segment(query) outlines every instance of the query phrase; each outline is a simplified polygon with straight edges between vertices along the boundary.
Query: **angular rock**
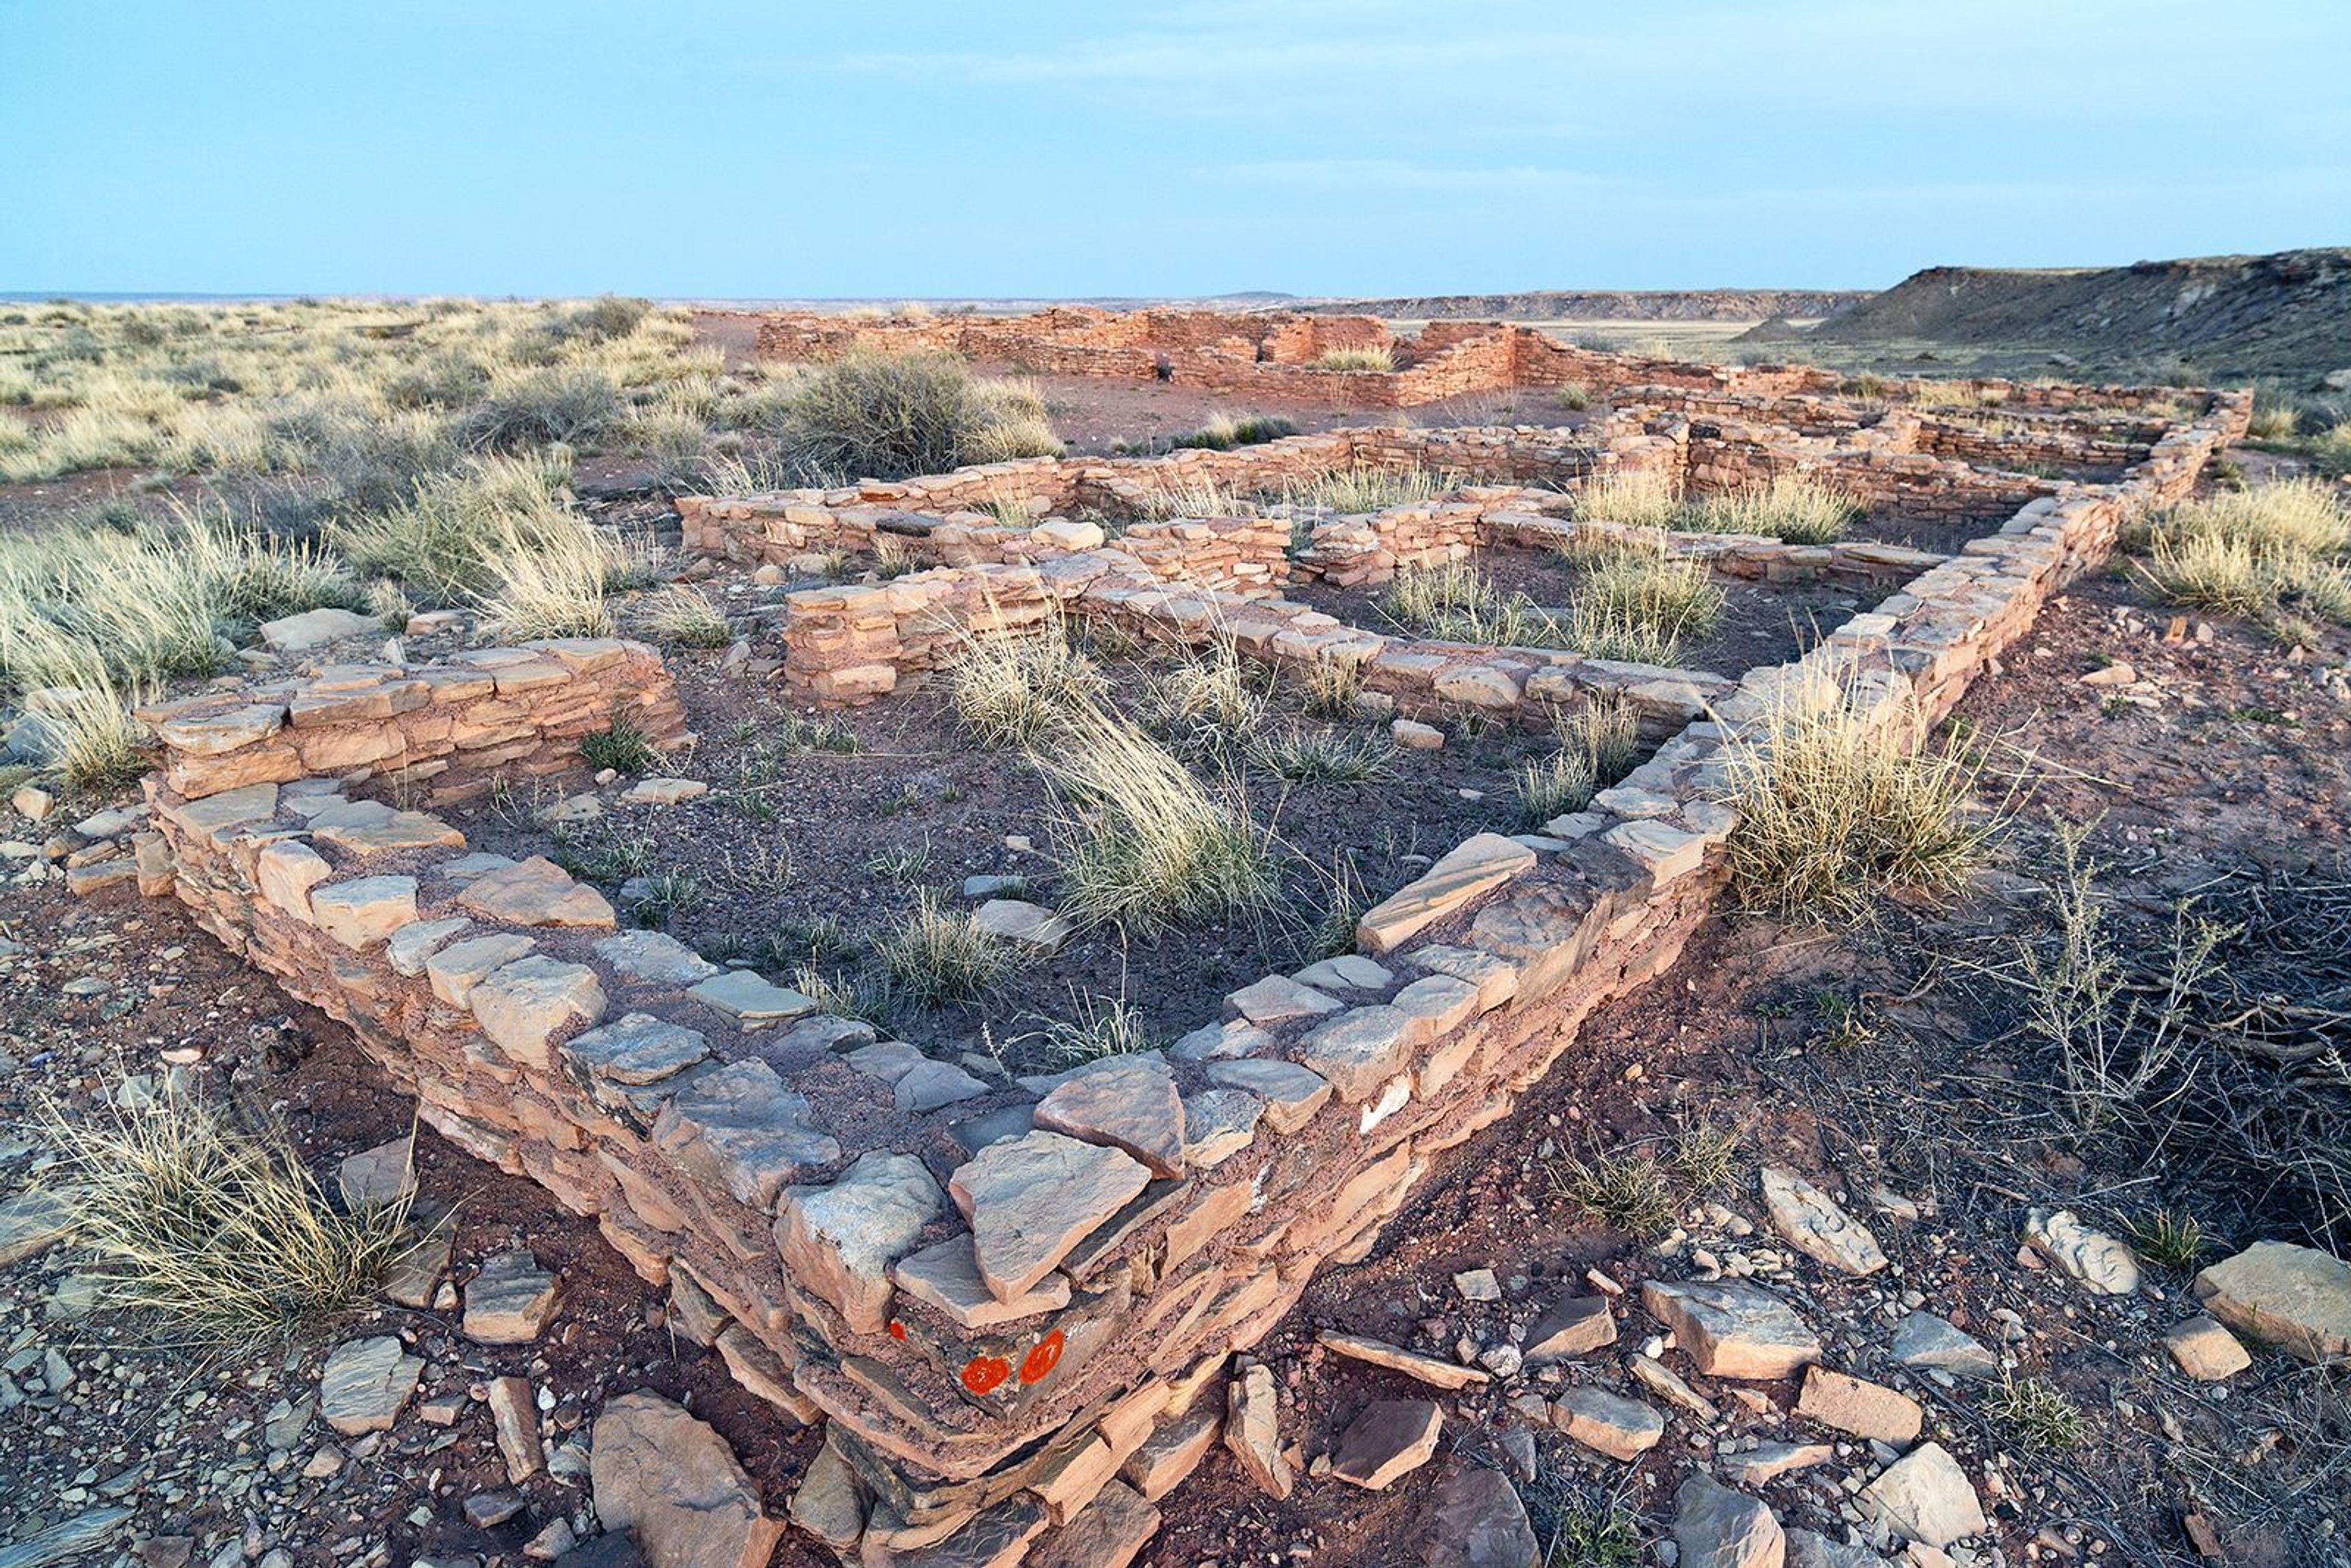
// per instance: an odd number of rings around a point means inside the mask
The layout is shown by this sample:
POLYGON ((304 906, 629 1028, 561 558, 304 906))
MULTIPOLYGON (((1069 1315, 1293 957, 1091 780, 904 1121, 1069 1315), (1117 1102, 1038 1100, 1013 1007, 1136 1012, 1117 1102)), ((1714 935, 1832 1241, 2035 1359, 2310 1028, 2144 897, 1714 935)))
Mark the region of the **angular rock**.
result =
POLYGON ((1372 1490, 1384 1490, 1396 1479, 1423 1465, 1433 1456, 1442 1431, 1442 1412, 1433 1401, 1418 1399, 1377 1400, 1357 1416, 1340 1437, 1332 1458, 1330 1474, 1335 1479, 1372 1490))
POLYGON ((400 928, 387 941, 385 959, 396 972, 410 978, 423 974, 431 956, 473 925, 472 920, 459 915, 432 920, 421 920, 400 928))
POLYGON ((596 942, 595 956, 622 976, 662 989, 682 989, 716 975, 719 968, 675 938, 660 932, 641 930, 621 933, 596 942))
POLYGON ((350 951, 361 951, 390 937, 397 929, 416 921, 416 879, 402 875, 379 875, 315 887, 310 894, 310 916, 326 935, 350 951))
POLYGON ((545 1470, 538 1414, 531 1385, 526 1377, 508 1375, 488 1380, 485 1396, 493 1419, 495 1438, 511 1481, 518 1485, 545 1470))
POLYGON ((710 1057, 708 1040, 699 1033, 644 1013, 631 1013, 613 1022, 579 1034, 563 1042, 558 1051, 567 1068, 580 1082, 591 1084, 600 1080, 637 1088, 662 1082, 710 1057))
POLYGON ((1600 1454, 1628 1462, 1658 1444, 1664 1433, 1664 1418, 1650 1406, 1593 1387, 1579 1386, 1566 1389, 1552 1406, 1552 1422, 1572 1438, 1600 1454))
POLYGON ((832 1441, 826 1441, 810 1462, 790 1500, 788 1511, 793 1523, 840 1552, 853 1550, 863 1533, 868 1499, 852 1466, 832 1441))
POLYGON ((1416 1040, 1423 1038, 1416 1019, 1394 1006, 1378 1004, 1351 1009, 1310 1030, 1297 1042, 1299 1062, 1325 1080, 1343 1102, 1353 1104, 1374 1099, 1403 1068, 1416 1040))
POLYGON ((587 966, 564 962, 542 954, 534 954, 500 967, 472 988, 467 1002, 484 1036, 516 1063, 543 1071, 552 1066, 554 1038, 576 1026, 593 1027, 603 1019, 607 1002, 596 971, 587 966))
POLYGON ((533 953, 536 944, 530 937, 504 932, 452 943, 431 955, 424 963, 424 972, 435 997, 451 1007, 467 1007, 474 988, 494 972, 533 953))
POLYGON ((1265 1101, 1264 1122, 1277 1133, 1293 1132, 1304 1125, 1331 1097, 1332 1086, 1321 1075, 1292 1063, 1273 1060, 1251 1058, 1211 1062, 1206 1070, 1212 1083, 1247 1091, 1265 1101))
POLYGON ((2204 1269, 2194 1281, 2195 1293, 2210 1314, 2241 1333, 2280 1347, 2308 1362, 2351 1356, 2351 1263, 2313 1248, 2264 1240, 2227 1260, 2204 1269))
POLYGON ((782 1186, 810 1167, 830 1164, 841 1157, 839 1142, 815 1125, 807 1097, 786 1087, 774 1070, 762 1061, 747 1059, 695 1074, 663 1105, 653 1129, 653 1144, 690 1175, 724 1187, 738 1201, 769 1213, 782 1186))
POLYGON ((1738 1281, 1667 1282, 1652 1281, 1643 1286, 1644 1307, 1670 1329, 1698 1371, 1711 1376, 1746 1380, 1772 1380, 1787 1376, 1821 1356, 1821 1342, 1780 1297, 1760 1286, 1738 1281))
POLYGON ((311 890, 333 875, 331 862, 298 839, 281 839, 265 845, 257 854, 256 863, 256 883, 263 898, 280 912, 306 922, 314 918, 310 902, 311 890))
POLYGON ((1837 1542, 1811 1531, 1792 1527, 1785 1530, 1786 1552, 1783 1568, 1890 1568, 1888 1560, 1866 1548, 1837 1542))
POLYGON ((1499 834, 1479 832, 1437 860, 1428 872, 1367 912, 1357 923, 1357 946, 1374 956, 1391 952, 1410 936, 1535 864, 1535 852, 1499 834))
POLYGON ((1127 1568, 1160 1527, 1160 1511, 1131 1487, 1113 1479, 1105 1483, 1084 1510, 1054 1532, 1024 1561, 1029 1568, 1127 1568))
POLYGON ((1488 1383, 1490 1375, 1482 1370, 1412 1351, 1379 1339, 1324 1330, 1316 1334, 1319 1343, 1338 1354, 1404 1375, 1438 1388, 1456 1390, 1488 1383))
POLYGON ((973 916, 977 927, 993 936, 1040 955, 1054 955, 1075 930, 1073 923, 1049 908, 1016 899, 996 898, 984 903, 973 916))
POLYGON ((893 1088, 896 1107, 902 1113, 919 1114, 982 1096, 990 1092, 990 1084, 955 1064, 925 1058, 897 1077, 893 1088))
POLYGON ((258 628, 265 646, 281 652, 304 652, 341 638, 374 634, 381 629, 379 622, 350 610, 332 606, 313 609, 263 622, 258 628))
POLYGON ((1720 1458, 1727 1477, 1735 1485, 1750 1488, 1760 1487, 1782 1476, 1832 1461, 1835 1456, 1835 1445, 1829 1443, 1793 1444, 1771 1441, 1759 1444, 1756 1448, 1720 1458))
POLYGON ((1777 1167, 1764 1166, 1761 1174, 1761 1197, 1773 1228, 1799 1251, 1827 1266, 1853 1275, 1865 1275, 1886 1267, 1887 1260, 1870 1230, 1844 1212, 1826 1194, 1800 1175, 1777 1167))
POLYGON ((762 1514, 758 1495, 723 1437, 679 1406, 651 1393, 631 1393, 610 1400, 594 1423, 590 1451, 591 1485, 596 1515, 609 1531, 632 1531, 653 1568, 764 1568, 785 1527, 762 1514))
POLYGON ((1838 1430, 1900 1448, 1917 1440, 1923 1427, 1923 1411, 1917 1403, 1900 1392, 1815 1364, 1809 1367, 1796 1408, 1799 1415, 1838 1430))
POLYGON ((1257 1126, 1265 1115, 1265 1103, 1259 1096, 1238 1089, 1212 1089, 1184 1097, 1184 1158, 1186 1166, 1198 1169, 1211 1168, 1251 1145, 1257 1126))
POLYGON ((1907 1539, 1941 1550, 1968 1536, 1982 1533, 1988 1527, 1977 1493, 1959 1464, 1937 1443, 1928 1441, 1895 1463, 1859 1493, 1862 1504, 1907 1539))
POLYGON ((1023 1492, 988 1508, 936 1545, 894 1555, 891 1568, 1011 1568, 1029 1561, 1029 1547, 1052 1522, 1042 1502, 1032 1494, 1023 1492))
POLYGON ((1278 1399, 1271 1373, 1263 1364, 1252 1362, 1238 1366, 1228 1386, 1228 1402, 1223 1435, 1226 1447, 1235 1457, 1245 1475, 1261 1490, 1278 1500, 1287 1499, 1295 1486, 1295 1472, 1281 1453, 1278 1429, 1278 1399))
POLYGON ((685 779, 652 777, 641 779, 622 792, 621 799, 623 803, 634 805, 674 806, 708 793, 709 786, 706 782, 685 779))
POLYGON ((1310 985, 1289 977, 1277 975, 1266 977, 1230 994, 1226 1000, 1238 1017, 1261 1029, 1299 1019, 1340 1011, 1343 1004, 1310 985))
POLYGON ((1645 1354, 1628 1357, 1625 1366, 1635 1380, 1698 1421, 1710 1426, 1721 1420, 1720 1410, 1660 1361, 1645 1354))
POLYGON ((1925 1311, 1912 1311, 1896 1327, 1891 1348, 1895 1358, 1906 1366, 1922 1370, 1940 1370, 1954 1376, 1980 1380, 1996 1379, 2001 1374, 2000 1361, 1989 1349, 1945 1319, 1925 1311))
POLYGON ((688 997, 734 1019, 744 1030, 755 1030, 780 1020, 801 1017, 816 1011, 815 1000, 796 990, 777 986, 748 970, 726 970, 698 982, 686 992, 688 997))
POLYGON ((612 928, 616 921, 610 903, 593 888, 581 884, 549 860, 536 856, 523 862, 488 870, 468 881, 457 902, 462 908, 485 918, 517 925, 612 928))
POLYGON ((345 1206, 355 1211, 379 1208, 413 1196, 415 1188, 412 1136, 406 1135, 346 1157, 338 1166, 338 1186, 345 1206))
POLYGON ((1370 958, 1355 954, 1343 954, 1318 961, 1297 972, 1291 978, 1301 985, 1320 989, 1381 989, 1393 982, 1394 976, 1391 970, 1370 958))
POLYGON ((1224 1411, 1217 1405, 1204 1401, 1190 1410, 1158 1426, 1124 1465, 1122 1474, 1147 1500, 1156 1501, 1186 1478, 1213 1447, 1221 1434, 1224 1411))
POLYGON ((796 1284, 832 1302, 854 1332, 871 1333, 883 1331, 893 1290, 889 1266, 912 1250, 925 1226, 945 1207, 945 1198, 922 1161, 914 1155, 874 1151, 862 1155, 830 1186, 787 1187, 778 1202, 775 1231, 780 1257, 796 1284))
POLYGON ((1541 1552, 1524 1505, 1509 1479, 1499 1470, 1480 1465, 1463 1465, 1444 1479, 1435 1495, 1435 1512, 1422 1562, 1423 1568, 1535 1568, 1541 1552))
POLYGON ((322 1374, 319 1399, 319 1415, 338 1432, 350 1436, 388 1430, 414 1390, 423 1366, 423 1359, 408 1354, 399 1338, 388 1335, 345 1343, 329 1354, 322 1374))
POLYGON ((2220 1322, 2210 1315, 2199 1314, 2174 1326, 2164 1337, 2164 1343, 2176 1364, 2188 1375, 2204 1381, 2221 1381, 2250 1367, 2252 1359, 2241 1343, 2220 1322))
POLYGON ((1686 1479, 1677 1492, 1674 1539, 1679 1549, 1678 1568, 1780 1568, 1784 1562, 1785 1543, 1782 1529, 1771 1510, 1761 1501, 1724 1487, 1700 1471, 1686 1479))
POLYGON ((0 1202, 0 1267, 5 1267, 44 1252, 71 1233, 71 1206, 62 1194, 34 1187, 0 1202))
POLYGON ((2133 1251, 2118 1239, 2084 1225, 2070 1210, 2051 1210, 2036 1207, 2029 1211, 2024 1233, 2027 1245, 2042 1258, 2094 1292, 2125 1296, 2137 1291, 2141 1272, 2133 1251))
POLYGON ((1151 1178, 1146 1167, 1121 1151, 1041 1130, 990 1145, 951 1175, 950 1194, 973 1229, 977 1268, 992 1293, 1005 1302, 1024 1297, 1089 1234, 1141 1193, 1151 1178))
POLYGON ((478 1343, 510 1344, 533 1343, 541 1335, 561 1302, 557 1277, 542 1270, 532 1252, 517 1249, 488 1258, 465 1290, 465 1309, 460 1331, 478 1343))
POLYGON ((1567 1297, 1555 1301, 1529 1329, 1521 1348, 1525 1363, 1531 1365, 1574 1357, 1614 1345, 1620 1331, 1605 1297, 1567 1297))
POLYGON ((1185 1169, 1186 1113, 1172 1074, 1164 1061, 1145 1056, 1123 1056, 1088 1064, 1054 1089, 1035 1108, 1035 1124, 1092 1143, 1105 1144, 1124 1150, 1159 1176, 1180 1176, 1185 1169))
POLYGON ((1008 1301, 998 1300, 979 1273, 973 1239, 966 1233, 904 1256, 892 1270, 893 1281, 907 1295, 936 1310, 967 1332, 987 1330, 1067 1306, 1071 1299, 1071 1281, 1065 1274, 1050 1272, 1028 1292, 1008 1301))

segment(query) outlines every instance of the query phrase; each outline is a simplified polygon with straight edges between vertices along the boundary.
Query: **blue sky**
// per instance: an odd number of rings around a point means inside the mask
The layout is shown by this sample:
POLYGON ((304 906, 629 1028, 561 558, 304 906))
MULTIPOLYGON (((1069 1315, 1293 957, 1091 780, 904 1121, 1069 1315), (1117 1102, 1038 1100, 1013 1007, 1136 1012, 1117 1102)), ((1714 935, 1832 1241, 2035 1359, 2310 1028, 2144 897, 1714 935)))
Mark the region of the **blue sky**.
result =
POLYGON ((1569 5, 1557 0, 1165 0, 1161 4, 497 1, 0 0, 0 289, 569 294, 610 290, 688 297, 1442 292, 1547 287, 1882 286, 1925 264, 2063 265, 2351 241, 2351 0, 1742 0, 1569 5))

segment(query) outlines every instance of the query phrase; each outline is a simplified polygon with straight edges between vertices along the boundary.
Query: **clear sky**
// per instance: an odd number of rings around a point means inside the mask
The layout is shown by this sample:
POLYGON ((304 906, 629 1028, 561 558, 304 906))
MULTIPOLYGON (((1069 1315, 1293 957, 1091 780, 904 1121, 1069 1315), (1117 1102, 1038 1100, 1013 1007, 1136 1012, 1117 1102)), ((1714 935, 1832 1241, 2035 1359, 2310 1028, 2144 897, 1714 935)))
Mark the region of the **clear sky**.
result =
POLYGON ((1441 292, 1550 287, 1882 286, 1929 263, 2055 266, 2351 242, 2351 0, 1252 0, 799 4, 796 0, 0 0, 0 289, 575 294, 730 297, 1441 292))

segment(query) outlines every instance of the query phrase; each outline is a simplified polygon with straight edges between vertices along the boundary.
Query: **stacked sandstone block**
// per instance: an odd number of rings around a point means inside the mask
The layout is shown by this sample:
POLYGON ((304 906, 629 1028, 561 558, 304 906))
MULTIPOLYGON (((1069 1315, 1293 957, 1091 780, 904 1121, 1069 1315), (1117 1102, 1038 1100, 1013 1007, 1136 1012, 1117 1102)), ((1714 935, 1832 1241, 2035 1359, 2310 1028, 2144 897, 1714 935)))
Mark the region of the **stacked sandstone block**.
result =
POLYGON ((164 749, 163 786, 192 799, 242 786, 364 771, 401 786, 423 785, 431 800, 455 800, 486 789, 497 776, 530 777, 576 764, 580 737, 625 722, 663 749, 687 742, 684 716, 656 649, 619 639, 567 638, 462 653, 434 664, 335 665, 256 685, 233 682, 191 697, 141 707, 136 716, 154 728, 164 749))

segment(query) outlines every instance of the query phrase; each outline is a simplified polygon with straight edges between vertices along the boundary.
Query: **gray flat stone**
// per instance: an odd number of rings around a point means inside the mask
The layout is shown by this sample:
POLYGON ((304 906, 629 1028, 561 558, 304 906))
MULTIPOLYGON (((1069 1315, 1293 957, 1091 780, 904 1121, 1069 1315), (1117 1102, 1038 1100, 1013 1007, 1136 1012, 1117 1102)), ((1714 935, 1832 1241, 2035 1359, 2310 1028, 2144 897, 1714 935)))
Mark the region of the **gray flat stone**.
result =
POLYGON ((996 937, 1038 954, 1049 956, 1057 952, 1075 929, 1073 923, 1049 908, 1016 899, 995 898, 983 904, 973 917, 978 928, 996 937))
POLYGON ((678 989, 692 986, 718 974, 718 967, 674 937, 653 931, 629 931, 599 940, 594 949, 598 958, 626 977, 664 989, 678 989))
POLYGON ((71 1232, 71 1206, 61 1194, 38 1188, 21 1192, 0 1202, 0 1268, 42 1254, 71 1232))
POLYGON ((381 1207, 412 1197, 415 1191, 413 1137, 405 1135, 344 1158, 338 1166, 338 1186, 346 1207, 355 1211, 381 1207))
POLYGON ((1241 1089, 1209 1089, 1183 1098, 1185 1126, 1183 1154, 1186 1166, 1194 1169, 1209 1169, 1249 1146, 1265 1112, 1265 1103, 1258 1096, 1241 1089))
POLYGON ((815 1012, 816 1003, 803 993, 773 984, 747 969, 720 972, 691 987, 686 996, 734 1019, 743 1030, 751 1030, 815 1012))
POLYGON ((1771 1380, 1782 1378, 1819 1359, 1823 1349, 1818 1338, 1781 1298, 1761 1286, 1737 1281, 1670 1282, 1651 1281, 1643 1285, 1644 1306, 1675 1333, 1677 1342, 1701 1374, 1731 1379, 1771 1380))
POLYGON ((1007 1302, 1025 1296, 1093 1229, 1109 1219, 1149 1184, 1150 1171, 1123 1152, 1041 1130, 989 1146, 952 1174, 949 1191, 973 1229, 977 1265, 992 1293, 1007 1302))
POLYGON ((1664 1433, 1664 1418, 1649 1405, 1593 1387, 1578 1386, 1565 1389, 1551 1407, 1553 1423, 1573 1439, 1606 1457, 1629 1461, 1656 1446, 1664 1433))
POLYGON ((1408 1061, 1415 1040, 1425 1037, 1414 1017, 1390 1005, 1374 1005, 1349 1010, 1309 1031, 1297 1044, 1298 1061, 1324 1079, 1343 1102, 1353 1104, 1374 1099, 1408 1061))
POLYGON ((920 1114, 990 1093, 990 1085, 957 1065, 925 1058, 899 1076, 893 1083, 893 1097, 898 1109, 903 1113, 920 1114))
POLYGON ((1989 1526, 1972 1483, 1957 1461, 1937 1443, 1928 1441, 1891 1466, 1859 1493, 1862 1505, 1907 1538, 1941 1550, 1966 1537, 1983 1533, 1989 1526))
POLYGON ((1227 1002, 1244 1021, 1263 1028, 1305 1018, 1339 1012, 1344 1005, 1323 992, 1287 977, 1277 975, 1263 977, 1228 995, 1227 1002))
POLYGON ((1904 1365, 1921 1370, 1940 1370, 1954 1376, 1982 1380, 1995 1379, 2001 1375, 2000 1361, 1989 1349, 1945 1319, 1925 1311, 1913 1311, 1897 1325, 1891 1346, 1895 1358, 1904 1365))
POLYGON ((1444 1426, 1441 1410, 1433 1401, 1421 1399, 1377 1400, 1358 1416, 1341 1436, 1332 1455, 1330 1471, 1332 1478, 1371 1490, 1382 1490, 1433 1457, 1444 1426))
POLYGON ((1521 1347, 1525 1361, 1530 1365, 1574 1357, 1614 1345, 1620 1330, 1605 1297, 1569 1297, 1559 1300, 1541 1315, 1530 1328, 1521 1347))
POLYGON ((539 1337, 561 1302, 557 1277, 540 1268, 533 1253, 518 1249, 490 1257, 465 1288, 462 1333, 479 1343, 510 1344, 533 1343, 539 1337))
POLYGON ((1085 1066, 1048 1094, 1035 1108, 1036 1124, 1092 1143, 1106 1144, 1124 1150, 1159 1176, 1175 1176, 1185 1171, 1186 1112, 1165 1061, 1150 1057, 1112 1057, 1085 1066))
POLYGON ((451 1007, 467 1007, 474 988, 494 972, 534 952, 536 945, 532 938, 517 934, 502 933, 453 942, 430 954, 424 961, 424 972, 435 997, 451 1007))
POLYGON ((350 1437, 390 1429, 418 1382, 423 1364, 422 1358, 408 1354, 399 1338, 387 1335, 345 1343, 329 1354, 322 1375, 319 1400, 319 1413, 336 1431, 350 1437))
POLYGON ((609 1532, 632 1532, 652 1568, 765 1568, 786 1526, 764 1515, 757 1490, 723 1437, 676 1405, 651 1393, 624 1394, 608 1402, 595 1421, 590 1440, 590 1476, 596 1516, 609 1532))
POLYGON ((592 1027, 602 1020, 607 1003, 596 971, 587 966, 565 962, 536 953, 501 967, 472 988, 467 1002, 485 1037, 515 1062, 543 1071, 552 1066, 554 1038, 575 1026, 592 1027))
POLYGON ((2201 1271, 2194 1281, 2195 1292, 2209 1313, 2241 1333, 2281 1347, 2309 1362, 2351 1356, 2351 1264, 2314 1249, 2265 1240, 2201 1271))
POLYGON ((722 1186, 741 1202, 769 1214, 783 1186, 814 1167, 831 1164, 841 1155, 838 1142, 815 1125, 808 1098, 788 1088, 770 1067, 758 1061, 742 1061, 698 1074, 664 1104, 653 1128, 653 1143, 690 1175, 722 1186))
POLYGON ((1674 1539, 1679 1549, 1678 1568, 1780 1568, 1784 1562, 1785 1542, 1779 1521, 1766 1504, 1724 1487, 1700 1471, 1688 1477, 1677 1490, 1674 1539))
POLYGON ((410 978, 423 975, 432 956, 473 926, 473 922, 463 916, 450 916, 433 920, 420 920, 399 928, 387 939, 386 958, 395 972, 410 978))
POLYGON ((1064 1273, 1049 1272, 1029 1291, 1008 1300, 998 1300, 979 1273, 973 1238, 966 1233, 911 1253, 897 1261, 891 1277, 904 1294, 933 1308, 966 1331, 986 1331, 1067 1306, 1071 1297, 1071 1282, 1064 1273))
POLYGON ((357 952, 384 941, 401 927, 416 922, 416 879, 403 875, 380 875, 317 886, 309 894, 311 917, 324 933, 346 948, 357 952))
POLYGON ((517 925, 611 928, 616 924, 611 903, 593 888, 579 883, 553 862, 540 856, 522 862, 485 870, 466 882, 458 899, 459 906, 484 918, 517 925))
POLYGON ((1541 1560, 1541 1550, 1524 1506, 1510 1480, 1499 1470, 1480 1465, 1462 1465, 1442 1481, 1435 1495, 1435 1511, 1422 1568, 1531 1568, 1541 1560))
POLYGON ((697 1032, 643 1013, 632 1013, 608 1025, 581 1033, 564 1042, 559 1051, 574 1078, 589 1085, 601 1079, 635 1087, 658 1083, 710 1057, 707 1039, 697 1032))
POLYGON ((1249 1058, 1210 1063, 1206 1071, 1211 1082, 1223 1087, 1246 1090, 1265 1101, 1264 1122, 1279 1134, 1291 1132, 1302 1127, 1331 1097, 1332 1088, 1327 1080, 1308 1068, 1279 1060, 1249 1058))
POLYGON ((1887 1260, 1871 1231, 1851 1217, 1818 1187, 1797 1173, 1765 1166, 1760 1176, 1761 1197, 1773 1228, 1792 1246, 1814 1260, 1850 1275, 1865 1275, 1885 1268, 1887 1260))
POLYGON ((798 1285, 833 1303, 854 1332, 871 1333, 883 1331, 892 1293, 891 1265, 912 1250, 926 1224, 945 1208, 945 1197, 921 1160, 913 1155, 875 1151, 862 1155, 830 1186, 787 1187, 778 1203, 775 1233, 783 1265, 798 1285))

